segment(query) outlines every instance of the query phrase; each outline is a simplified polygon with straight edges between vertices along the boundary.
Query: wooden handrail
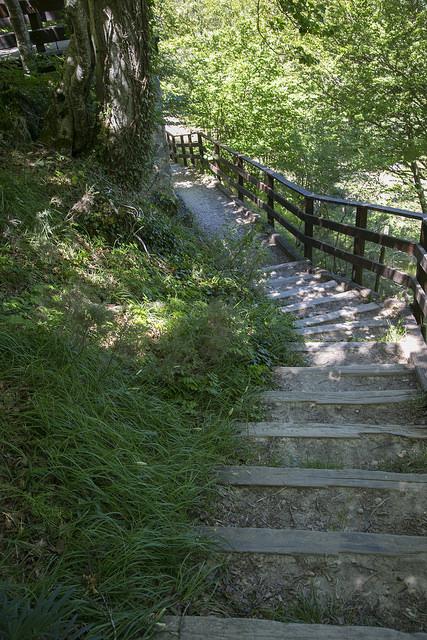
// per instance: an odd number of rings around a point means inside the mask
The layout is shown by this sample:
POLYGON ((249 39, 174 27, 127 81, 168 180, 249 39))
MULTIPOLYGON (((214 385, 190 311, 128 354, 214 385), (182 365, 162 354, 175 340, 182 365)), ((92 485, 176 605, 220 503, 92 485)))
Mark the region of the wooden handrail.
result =
POLYGON ((425 217, 423 213, 366 202, 342 198, 316 193, 308 190, 287 179, 281 174, 267 167, 247 156, 239 153, 228 146, 215 140, 206 134, 201 132, 198 134, 203 138, 223 149, 232 155, 240 158, 245 162, 253 166, 263 172, 268 174, 284 186, 304 197, 309 197, 317 201, 333 204, 339 206, 364 207, 368 209, 387 213, 421 221, 425 217))
POLYGON ((171 159, 175 161, 182 159, 186 165, 189 158, 194 166, 199 161, 203 168, 207 168, 235 194, 240 202, 247 200, 254 203, 258 208, 266 212, 270 224, 277 222, 303 244, 305 257, 311 259, 313 248, 352 264, 352 278, 358 285, 363 285, 363 271, 367 270, 414 291, 414 314, 418 322, 423 326, 427 317, 427 217, 423 213, 348 199, 314 193, 296 184, 270 168, 199 131, 184 135, 167 133, 171 159), (419 242, 369 230, 367 226, 369 210, 421 221, 421 233, 419 242), (384 264, 384 247, 395 249, 415 258, 417 263, 417 273, 415 277, 384 264), (315 202, 354 208, 356 212, 355 224, 343 223, 315 214, 315 202), (354 239, 352 252, 340 248, 314 237, 314 228, 324 228, 354 239), (379 263, 365 256, 365 242, 375 243, 382 248, 379 263), (276 210, 275 202, 304 223, 304 232, 276 210), (300 198, 300 204, 296 204, 283 194, 283 186, 300 198), (249 171, 250 166, 257 170, 257 176, 249 171), (228 154, 232 159, 225 158, 223 154, 228 154), (197 134, 197 144, 192 140, 197 134), (259 194, 266 194, 266 201, 259 194), (177 146, 182 150, 177 155, 177 146), (204 142, 211 146, 210 151, 204 142), (276 189, 281 186, 281 193, 276 189))

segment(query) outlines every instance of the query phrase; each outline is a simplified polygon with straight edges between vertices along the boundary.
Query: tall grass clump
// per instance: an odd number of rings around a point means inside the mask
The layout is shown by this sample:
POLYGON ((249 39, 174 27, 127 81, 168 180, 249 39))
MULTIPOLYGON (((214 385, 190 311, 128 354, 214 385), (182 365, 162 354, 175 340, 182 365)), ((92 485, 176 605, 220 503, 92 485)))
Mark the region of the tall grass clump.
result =
POLYGON ((232 423, 256 415, 255 392, 268 382, 271 364, 291 361, 285 343, 294 338, 289 318, 261 298, 252 285, 253 272, 260 260, 253 237, 208 242, 175 213, 171 202, 167 213, 146 196, 122 193, 95 167, 40 150, 22 154, 16 151, 0 171, 9 188, 4 189, 1 210, 0 287, 0 489, 1 495, 0 638, 7 640, 94 638, 128 640, 151 636, 166 609, 182 610, 200 594, 206 575, 207 544, 193 533, 191 524, 213 490, 214 466, 231 459, 237 446, 232 423))

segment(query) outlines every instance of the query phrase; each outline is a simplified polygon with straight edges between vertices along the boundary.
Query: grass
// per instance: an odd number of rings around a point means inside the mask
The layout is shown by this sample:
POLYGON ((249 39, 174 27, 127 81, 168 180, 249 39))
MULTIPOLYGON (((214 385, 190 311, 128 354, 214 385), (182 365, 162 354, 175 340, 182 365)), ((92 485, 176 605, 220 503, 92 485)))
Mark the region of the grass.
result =
POLYGON ((392 324, 389 324, 384 334, 378 341, 380 342, 389 343, 400 342, 406 335, 406 330, 404 320, 399 319, 392 324))
POLYGON ((210 547, 191 532, 194 514, 207 503, 213 489, 213 466, 231 460, 238 445, 232 425, 256 415, 255 392, 271 382, 270 366, 293 361, 285 345, 294 339, 291 320, 259 295, 252 286, 254 272, 262 258, 250 233, 244 240, 207 241, 177 216, 173 202, 164 197, 160 207, 157 194, 127 193, 115 186, 93 161, 72 160, 39 147, 10 151, 1 167, 0 330, 0 422, 1 566, 0 637, 10 640, 38 637, 67 640, 78 637, 129 640, 151 635, 166 609, 183 610, 202 590, 208 569, 204 566, 210 547))
POLYGON ((408 453, 385 464, 381 465, 381 470, 402 473, 414 473, 427 474, 427 444, 420 444, 420 450, 416 453, 408 453))
POLYGON ((304 624, 318 624, 325 625, 329 624, 350 625, 357 624, 359 611, 356 603, 346 603, 337 597, 327 596, 320 597, 313 587, 309 589, 299 589, 290 602, 272 610, 267 610, 262 612, 264 616, 280 622, 304 624))

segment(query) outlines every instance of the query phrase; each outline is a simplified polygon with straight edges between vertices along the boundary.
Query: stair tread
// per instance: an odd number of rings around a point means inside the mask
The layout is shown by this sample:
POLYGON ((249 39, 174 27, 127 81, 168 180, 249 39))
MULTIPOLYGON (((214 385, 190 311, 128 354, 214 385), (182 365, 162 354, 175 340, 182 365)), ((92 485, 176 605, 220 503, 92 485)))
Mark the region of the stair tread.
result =
POLYGON ((358 391, 349 391, 335 392, 327 391, 321 393, 309 392, 300 392, 294 391, 290 392, 282 391, 265 391, 260 395, 265 401, 274 403, 297 402, 307 402, 317 404, 336 404, 340 405, 349 404, 353 405, 356 404, 364 405, 375 404, 385 404, 407 402, 422 397, 420 393, 416 390, 390 390, 370 391, 366 390, 358 391))
POLYGON ((285 423, 276 421, 274 422, 266 422, 250 423, 240 426, 239 431, 242 436, 264 438, 358 438, 364 435, 391 435, 400 437, 415 438, 423 439, 427 438, 427 425, 396 425, 353 423, 353 424, 313 423, 285 423))
POLYGON ((306 286, 302 285, 294 288, 281 291, 274 292, 267 294, 267 298, 274 300, 279 300, 306 295, 313 293, 322 293, 325 291, 338 287, 337 281, 333 280, 329 280, 329 281, 307 285, 306 286))
POLYGON ((417 536, 386 534, 378 534, 344 531, 334 531, 328 532, 299 529, 285 529, 226 527, 213 527, 201 526, 196 529, 202 535, 214 539, 218 544, 221 550, 225 552, 288 555, 300 554, 309 555, 338 555, 343 553, 382 556, 397 556, 427 553, 427 537, 417 536))
POLYGON ((323 324, 316 326, 305 327, 296 329, 296 334, 302 336, 344 331, 353 331, 354 329, 358 329, 362 330, 377 327, 385 327, 390 324, 390 320, 386 318, 375 318, 373 319, 352 321, 333 324, 323 324))
POLYGON ((320 281, 324 276, 321 274, 305 272, 301 274, 296 273, 291 276, 273 276, 268 278, 265 283, 268 286, 286 285, 289 284, 296 283, 300 280, 303 282, 312 280, 316 281, 320 281))
POLYGON ((307 373, 317 375, 321 374, 328 375, 334 374, 344 376, 348 375, 351 376, 356 375, 372 377, 374 376, 415 375, 415 371, 412 366, 403 364, 385 363, 383 364, 351 365, 334 365, 302 367, 288 367, 284 366, 275 367, 274 372, 281 375, 290 374, 297 375, 301 373, 307 373))
POLYGON ((167 616, 159 627, 159 633, 155 636, 157 640, 318 640, 427 640, 427 633, 407 633, 380 627, 287 623, 253 618, 234 618, 211 616, 188 616, 184 617, 172 616, 167 616))
POLYGON ((300 261, 295 261, 271 265, 267 265, 261 268, 260 271, 266 273, 274 272, 278 270, 295 269, 296 267, 307 268, 311 267, 311 262, 308 260, 298 260, 300 261))
POLYGON ((427 483, 427 474, 408 474, 358 469, 313 469, 255 466, 225 466, 216 470, 219 483, 240 486, 289 487, 308 487, 312 488, 335 487, 341 487, 375 489, 385 489, 401 491, 405 489, 424 490, 427 483))
POLYGON ((336 350, 336 351, 353 349, 368 348, 378 346, 390 351, 399 349, 399 342, 363 341, 358 342, 354 341, 349 342, 345 341, 330 342, 326 341, 306 341, 305 343, 293 342, 287 343, 287 347, 291 350, 297 352, 308 352, 321 349, 336 350))
POLYGON ((292 313, 300 311, 304 311, 315 306, 332 303, 339 302, 343 300, 349 300, 361 297, 360 296, 360 292, 356 290, 349 290, 333 294, 332 292, 328 295, 323 296, 303 301, 296 302, 285 306, 281 308, 282 312, 287 313, 292 313))
POLYGON ((359 305, 353 307, 349 307, 336 311, 324 314, 317 315, 298 320, 294 323, 296 327, 302 327, 320 324, 341 318, 353 318, 357 315, 374 311, 381 309, 381 305, 372 302, 359 305))

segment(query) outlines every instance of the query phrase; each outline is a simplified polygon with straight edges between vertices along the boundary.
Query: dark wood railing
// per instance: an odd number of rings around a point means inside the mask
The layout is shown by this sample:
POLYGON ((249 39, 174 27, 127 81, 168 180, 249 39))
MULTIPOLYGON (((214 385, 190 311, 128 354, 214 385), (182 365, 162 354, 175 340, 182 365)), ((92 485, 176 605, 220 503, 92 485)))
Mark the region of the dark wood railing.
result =
MULTIPOLYGON (((59 42, 67 39, 64 25, 60 24, 45 26, 44 22, 63 22, 64 0, 21 0, 20 4, 29 27, 29 33, 31 41, 37 47, 37 51, 41 53, 46 51, 45 44, 48 43, 59 42)), ((12 49, 17 46, 15 34, 11 31, 7 33, 0 34, 0 49, 5 50, 12 49)), ((2 0, 0 0, 0 26, 8 28, 11 27, 9 16, 6 6, 2 0)))
POLYGON ((283 227, 304 246, 305 258, 312 259, 314 248, 352 265, 352 280, 361 286, 364 282, 364 269, 380 276, 412 291, 414 295, 413 308, 414 315, 424 334, 427 314, 427 216, 418 212, 314 193, 290 181, 279 173, 244 155, 237 152, 202 132, 194 132, 176 135, 167 131, 166 135, 172 162, 181 162, 186 166, 198 166, 211 171, 237 200, 246 205, 248 201, 267 214, 268 221, 274 226, 275 221, 283 227), (419 239, 412 240, 396 237, 385 232, 381 233, 367 229, 370 211, 413 220, 419 223, 419 239), (413 257, 417 264, 415 276, 384 264, 385 248, 397 250, 413 257), (355 224, 345 224, 314 213, 320 204, 347 207, 355 209, 355 224), (346 250, 316 237, 315 229, 321 228, 336 232, 352 239, 352 251, 346 250), (365 242, 375 243, 381 247, 379 262, 365 256, 365 242), (302 227, 290 221, 282 212, 281 208, 294 215, 302 227))

